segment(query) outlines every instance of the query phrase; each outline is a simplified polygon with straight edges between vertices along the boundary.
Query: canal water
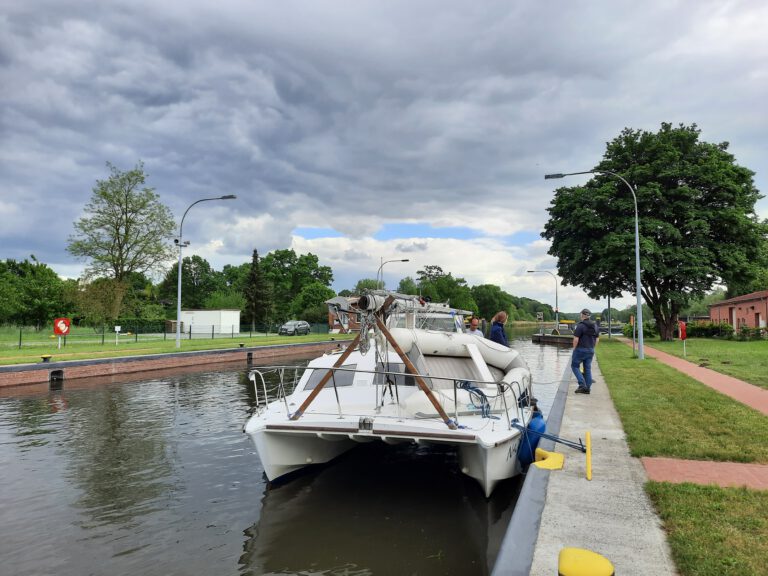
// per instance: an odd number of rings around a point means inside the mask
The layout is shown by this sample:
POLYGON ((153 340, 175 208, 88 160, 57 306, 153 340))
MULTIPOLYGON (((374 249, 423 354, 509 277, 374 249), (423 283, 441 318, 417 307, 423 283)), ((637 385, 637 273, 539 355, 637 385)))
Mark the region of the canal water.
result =
MULTIPOLYGON (((149 374, 145 379, 118 383, 90 382, 86 387, 72 380, 60 392, 18 388, 0 392, 0 568, 2 575, 222 575, 299 574, 303 575, 440 574, 489 574, 513 510, 523 478, 504 481, 486 501, 477 483, 459 472, 454 451, 435 448, 364 445, 329 465, 310 470, 279 486, 268 486, 252 442, 241 432, 254 398, 244 369, 178 374, 149 374)), ((535 392, 546 415, 569 359, 569 350, 531 344, 529 335, 513 342, 526 358, 534 374, 535 392)))

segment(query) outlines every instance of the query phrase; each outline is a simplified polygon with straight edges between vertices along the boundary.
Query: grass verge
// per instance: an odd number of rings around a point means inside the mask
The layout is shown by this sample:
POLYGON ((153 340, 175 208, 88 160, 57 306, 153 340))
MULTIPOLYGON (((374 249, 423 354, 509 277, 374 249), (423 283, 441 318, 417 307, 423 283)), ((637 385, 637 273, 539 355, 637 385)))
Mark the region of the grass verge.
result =
POLYGON ((740 488, 723 488, 690 484, 677 484, 649 482, 645 487, 665 526, 674 561, 681 576, 723 576, 727 575, 752 576, 765 575, 768 564, 768 491, 757 491, 740 488))
POLYGON ((41 354, 52 354, 51 361, 82 360, 140 355, 209 350, 240 349, 240 342, 246 347, 292 344, 325 341, 330 339, 343 340, 351 339, 355 335, 325 334, 311 334, 304 336, 258 336, 233 339, 200 339, 182 340, 180 349, 175 348, 175 339, 148 341, 121 341, 117 347, 113 342, 97 343, 68 343, 66 347, 58 350, 54 343, 49 347, 43 347, 0 350, 0 365, 8 365, 41 362, 41 354))
POLYGON ((640 361, 632 357, 632 350, 619 342, 601 342, 597 349, 599 365, 621 420, 632 456, 661 456, 700 460, 768 463, 768 423, 764 415, 651 358, 640 361))
POLYGON ((649 346, 682 358, 694 363, 764 388, 768 389, 768 340, 749 341, 724 340, 704 338, 689 338, 685 344, 686 355, 683 357, 683 345, 682 341, 663 342, 659 340, 645 341, 649 346))

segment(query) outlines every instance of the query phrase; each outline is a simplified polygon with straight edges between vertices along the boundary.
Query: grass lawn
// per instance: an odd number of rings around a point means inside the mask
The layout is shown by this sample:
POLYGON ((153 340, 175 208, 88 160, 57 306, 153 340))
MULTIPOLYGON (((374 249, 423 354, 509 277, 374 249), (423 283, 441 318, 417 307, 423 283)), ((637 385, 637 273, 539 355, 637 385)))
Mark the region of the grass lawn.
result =
POLYGON ((723 488, 690 484, 677 484, 649 482, 645 488, 664 523, 675 564, 681 576, 755 576, 767 574, 768 569, 768 491, 756 491, 739 488, 723 488))
MULTIPOLYGON (((725 340, 705 338, 691 338, 686 341, 686 360, 704 366, 721 373, 726 374, 764 388, 768 389, 768 340, 750 341, 725 340)), ((649 346, 670 354, 683 358, 683 345, 682 341, 663 342, 659 340, 654 339, 644 342, 649 346)))
MULTIPOLYGON (((689 459, 768 463, 768 418, 651 358, 641 361, 632 357, 632 350, 620 342, 603 340, 597 348, 599 366, 620 416, 632 456, 661 456, 689 459)), ((710 486, 648 482, 645 487, 664 525, 676 567, 682 576, 764 575, 768 564, 768 492, 710 486)), ((754 343, 721 342, 737 346, 754 343)))
POLYGON ((119 344, 115 344, 114 336, 105 339, 105 343, 101 344, 100 336, 96 341, 90 340, 77 341, 75 337, 70 337, 66 346, 58 349, 55 339, 46 345, 19 348, 10 346, 0 348, 0 365, 31 363, 41 362, 41 355, 48 354, 52 355, 51 361, 76 360, 179 352, 221 349, 238 349, 241 342, 246 347, 326 341, 332 338, 339 340, 351 339, 355 335, 327 334, 313 334, 302 336, 254 335, 250 337, 246 334, 234 338, 204 338, 182 339, 180 349, 176 349, 174 335, 169 335, 164 341, 161 334, 159 338, 142 340, 120 337, 119 344))
POLYGON ((760 413, 651 358, 640 361, 632 357, 632 350, 624 344, 614 341, 601 342, 597 349, 598 362, 622 421, 632 455, 636 457, 647 456, 661 456, 690 459, 724 461, 768 463, 768 419, 760 413))

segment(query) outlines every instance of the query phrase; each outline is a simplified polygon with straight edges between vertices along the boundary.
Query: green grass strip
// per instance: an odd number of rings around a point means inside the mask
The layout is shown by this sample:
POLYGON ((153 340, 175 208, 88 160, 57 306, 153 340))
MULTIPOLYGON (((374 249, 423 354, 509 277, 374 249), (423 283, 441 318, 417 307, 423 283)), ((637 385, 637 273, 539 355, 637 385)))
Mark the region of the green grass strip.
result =
POLYGON ((633 358, 631 348, 618 342, 602 341, 597 348, 598 363, 621 419, 632 456, 660 456, 699 460, 768 463, 768 419, 760 413, 651 358, 640 360, 633 358))
POLYGON ((261 335, 250 338, 182 339, 180 349, 175 348, 175 340, 170 337, 166 340, 144 340, 140 337, 138 342, 125 338, 116 346, 113 340, 106 339, 104 344, 99 343, 69 343, 64 347, 58 350, 55 342, 45 347, 0 349, 0 365, 8 365, 40 362, 43 354, 52 354, 51 361, 80 360, 194 351, 239 349, 242 342, 247 347, 294 344, 301 343, 327 341, 332 338, 341 341, 352 339, 355 335, 327 334, 312 334, 304 336, 295 336, 261 335))
POLYGON ((646 341, 647 344, 662 351, 685 359, 696 364, 768 389, 768 340, 752 341, 724 340, 707 338, 691 338, 686 341, 685 347, 686 355, 683 357, 683 341, 663 342, 659 340, 646 341))
POLYGON ((723 488, 690 484, 677 484, 650 482, 645 487, 665 526, 674 561, 681 576, 755 576, 768 574, 768 491, 757 491, 740 488, 723 488))

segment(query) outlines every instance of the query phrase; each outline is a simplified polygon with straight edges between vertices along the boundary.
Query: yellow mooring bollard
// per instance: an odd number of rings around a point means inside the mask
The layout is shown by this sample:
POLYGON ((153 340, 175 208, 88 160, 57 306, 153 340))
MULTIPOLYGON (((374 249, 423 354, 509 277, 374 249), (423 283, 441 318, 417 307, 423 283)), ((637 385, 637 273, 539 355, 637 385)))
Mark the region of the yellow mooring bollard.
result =
POLYGON ((564 548, 559 552, 558 565, 558 576, 615 576, 615 569, 612 563, 605 557, 589 550, 578 548, 564 548))
POLYGON ((563 468, 564 462, 564 455, 560 453, 550 452, 537 447, 535 451, 535 459, 534 466, 542 469, 553 470, 559 470, 563 468))

